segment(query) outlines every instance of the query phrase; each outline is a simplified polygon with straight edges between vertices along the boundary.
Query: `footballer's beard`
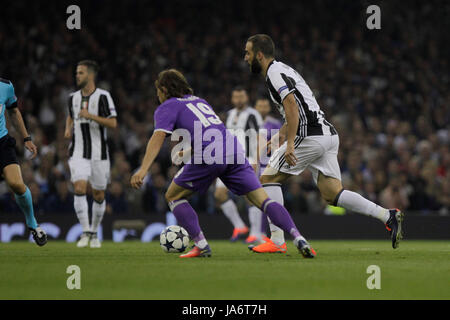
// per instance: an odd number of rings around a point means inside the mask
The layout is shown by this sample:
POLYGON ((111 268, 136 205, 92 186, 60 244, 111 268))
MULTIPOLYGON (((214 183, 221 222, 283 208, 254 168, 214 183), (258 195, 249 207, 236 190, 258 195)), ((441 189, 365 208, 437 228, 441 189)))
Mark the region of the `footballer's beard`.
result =
POLYGON ((245 105, 244 103, 238 103, 233 106, 238 110, 240 110, 244 109, 245 105))
POLYGON ((256 60, 256 57, 254 57, 250 65, 250 69, 253 74, 260 74, 262 70, 261 64, 256 60))
POLYGON ((86 79, 85 81, 81 81, 78 83, 77 84, 78 88, 81 89, 82 89, 87 85, 88 81, 86 79))

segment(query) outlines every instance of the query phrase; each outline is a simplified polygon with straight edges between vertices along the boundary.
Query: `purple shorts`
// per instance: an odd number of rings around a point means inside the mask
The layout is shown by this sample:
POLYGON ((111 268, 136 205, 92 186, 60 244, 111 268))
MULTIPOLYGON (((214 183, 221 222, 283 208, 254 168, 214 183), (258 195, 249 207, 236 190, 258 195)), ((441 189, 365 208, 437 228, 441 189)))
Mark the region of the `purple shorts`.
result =
POLYGON ((262 187, 259 180, 250 164, 246 160, 244 164, 185 164, 183 168, 178 171, 173 180, 178 186, 201 193, 205 193, 216 178, 220 178, 222 181, 230 191, 237 195, 243 195, 262 187))

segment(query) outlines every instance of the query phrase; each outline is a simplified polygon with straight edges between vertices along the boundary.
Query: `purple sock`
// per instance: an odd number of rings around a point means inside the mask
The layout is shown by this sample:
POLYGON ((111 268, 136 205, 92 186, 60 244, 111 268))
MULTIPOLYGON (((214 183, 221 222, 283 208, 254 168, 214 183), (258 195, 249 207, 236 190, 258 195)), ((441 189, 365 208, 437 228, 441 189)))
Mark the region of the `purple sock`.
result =
POLYGON ((272 222, 274 224, 284 230, 285 232, 291 234, 295 238, 301 235, 294 223, 290 215, 286 209, 282 205, 275 201, 268 198, 262 203, 262 211, 268 215, 272 222))
POLYGON ((169 203, 169 207, 170 207, 177 220, 179 225, 186 229, 191 238, 195 240, 198 237, 203 235, 199 224, 198 217, 196 213, 187 200, 182 199, 175 201, 169 203))

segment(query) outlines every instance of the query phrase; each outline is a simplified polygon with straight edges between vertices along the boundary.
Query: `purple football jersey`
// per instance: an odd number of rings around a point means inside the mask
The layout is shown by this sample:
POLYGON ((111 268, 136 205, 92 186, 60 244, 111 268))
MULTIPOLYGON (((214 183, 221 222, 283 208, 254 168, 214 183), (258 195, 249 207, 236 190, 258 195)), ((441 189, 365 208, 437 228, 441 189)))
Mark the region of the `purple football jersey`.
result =
POLYGON ((169 99, 159 106, 154 114, 155 126, 155 131, 162 131, 186 139, 188 135, 193 153, 193 159, 184 165, 174 177, 174 182, 184 188, 204 193, 215 179, 219 177, 232 192, 239 195, 245 194, 262 187, 252 168, 245 157, 244 149, 233 134, 229 132, 210 106, 204 99, 191 95, 187 95, 182 98, 173 98, 169 99))
POLYGON ((268 142, 272 137, 272 133, 271 130, 276 130, 278 131, 282 126, 282 122, 277 119, 273 117, 269 116, 267 116, 264 121, 264 123, 263 128, 267 130, 267 138, 268 142))
POLYGON ((245 163, 245 154, 243 148, 234 135, 228 131, 207 101, 193 95, 186 95, 181 98, 172 98, 167 100, 157 108, 154 115, 155 125, 155 131, 163 131, 167 133, 190 138, 193 159, 190 160, 195 164, 228 164, 245 163))

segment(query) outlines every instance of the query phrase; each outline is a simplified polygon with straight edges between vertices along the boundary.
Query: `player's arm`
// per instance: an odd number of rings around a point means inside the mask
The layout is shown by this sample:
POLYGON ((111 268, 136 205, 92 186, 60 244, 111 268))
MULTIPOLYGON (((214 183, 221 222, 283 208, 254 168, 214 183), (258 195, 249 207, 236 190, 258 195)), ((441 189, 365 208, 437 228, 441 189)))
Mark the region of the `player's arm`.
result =
POLYGON ((293 93, 289 93, 283 101, 283 106, 285 111, 286 119, 286 126, 287 124, 286 130, 287 146, 285 154, 286 162, 290 165, 295 165, 297 159, 294 153, 294 142, 297 132, 299 123, 298 106, 295 100, 293 93))
POLYGON ((98 114, 90 114, 86 108, 80 109, 79 116, 87 119, 92 120, 105 127, 113 129, 117 127, 117 121, 116 117, 117 115, 114 103, 112 98, 109 93, 101 95, 99 99, 98 108, 98 114))
POLYGON ((281 145, 286 139, 287 123, 286 121, 279 130, 277 134, 278 136, 279 141, 279 145, 281 145))
POLYGON ((116 117, 108 117, 110 118, 98 116, 90 113, 89 113, 87 109, 84 108, 80 110, 79 116, 83 118, 92 120, 103 126, 110 128, 114 128, 113 129, 117 127, 117 121, 116 117))
POLYGON ((19 132, 24 140, 25 146, 32 154, 31 159, 35 158, 37 154, 37 148, 31 140, 31 139, 25 126, 20 110, 16 107, 11 107, 6 110, 8 110, 8 114, 14 126, 19 132))
POLYGON ((166 132, 158 130, 154 132, 147 145, 146 151, 140 168, 131 178, 131 186, 137 189, 142 186, 144 177, 147 175, 148 171, 153 163, 153 162, 159 153, 162 146, 166 137, 166 132))
POLYGON ((177 152, 172 152, 172 160, 173 164, 178 165, 180 165, 184 162, 182 161, 187 161, 191 156, 192 149, 190 146, 189 148, 183 149, 177 152))
POLYGON ((66 119, 66 123, 64 137, 68 139, 70 139, 72 135, 73 121, 72 117, 69 114, 66 119))

